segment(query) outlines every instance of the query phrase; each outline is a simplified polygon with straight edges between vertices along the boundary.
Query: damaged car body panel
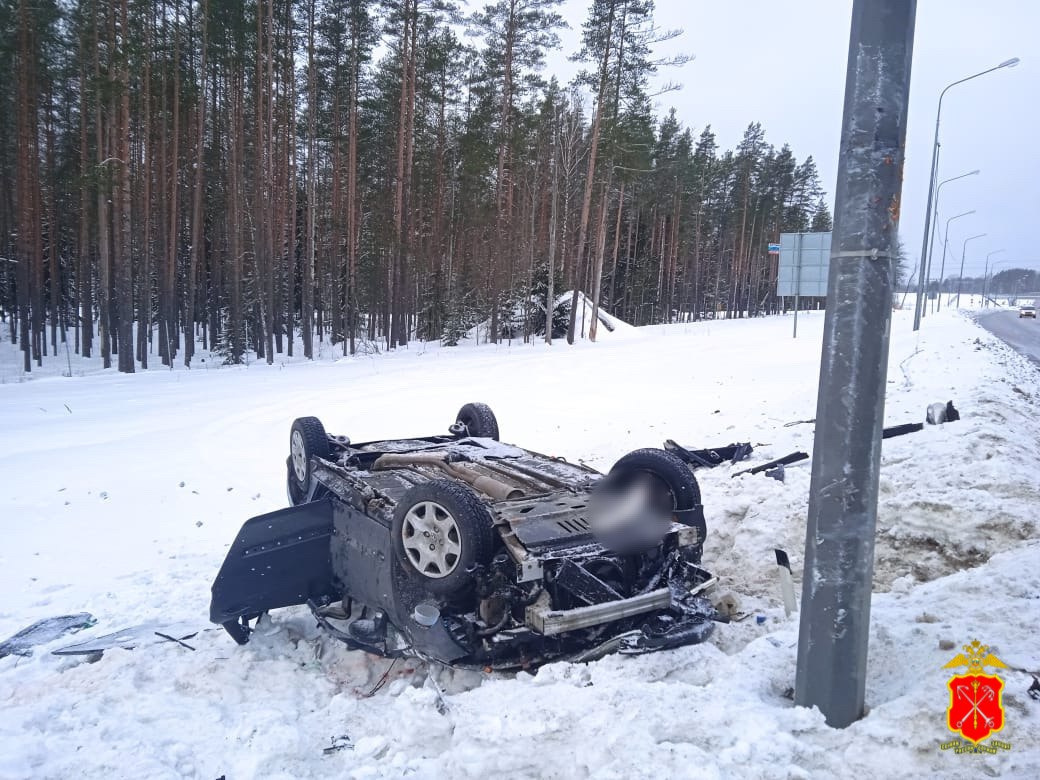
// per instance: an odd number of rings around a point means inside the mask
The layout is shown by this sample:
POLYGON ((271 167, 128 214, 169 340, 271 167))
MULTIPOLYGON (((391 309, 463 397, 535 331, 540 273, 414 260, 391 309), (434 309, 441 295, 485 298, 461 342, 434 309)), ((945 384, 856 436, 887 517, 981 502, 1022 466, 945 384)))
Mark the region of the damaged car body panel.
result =
POLYGON ((212 588, 211 621, 222 624, 248 616, 255 616, 269 609, 306 603, 308 599, 325 597, 336 593, 330 553, 330 541, 333 531, 333 501, 327 498, 298 506, 279 510, 252 518, 245 523, 234 541, 212 588))
POLYGON ((607 476, 590 468, 499 442, 497 422, 486 405, 466 404, 447 435, 352 443, 344 437, 328 436, 316 418, 299 418, 293 425, 287 469, 289 497, 296 506, 246 521, 214 583, 211 617, 242 644, 249 640, 249 621, 270 609, 306 603, 325 630, 351 647, 390 657, 408 655, 471 668, 529 668, 553 659, 590 659, 609 652, 640 653, 704 641, 720 618, 705 596, 716 581, 700 564, 705 524, 699 491, 691 472, 676 456, 662 450, 638 450, 621 459, 607 476))

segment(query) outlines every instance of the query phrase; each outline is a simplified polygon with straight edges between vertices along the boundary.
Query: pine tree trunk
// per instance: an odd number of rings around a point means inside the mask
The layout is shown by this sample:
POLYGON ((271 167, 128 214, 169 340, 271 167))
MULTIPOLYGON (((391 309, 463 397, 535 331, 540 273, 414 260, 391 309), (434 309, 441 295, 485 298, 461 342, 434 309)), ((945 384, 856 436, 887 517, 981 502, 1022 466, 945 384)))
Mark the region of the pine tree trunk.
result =
MULTIPOLYGON (((286 184, 284 199, 286 203, 285 270, 285 279, 283 287, 283 311, 286 342, 286 355, 293 358, 295 341, 294 328, 296 275, 297 214, 296 147, 295 143, 297 126, 295 70, 293 58, 287 56, 283 62, 283 82, 287 93, 286 108, 287 116, 284 129, 286 184)), ((286 47, 289 51, 296 51, 293 33, 292 4, 287 2, 285 9, 286 47)))
POLYGON ((348 134, 346 221, 347 282, 345 297, 345 306, 347 313, 347 337, 349 341, 349 351, 352 356, 356 350, 355 338, 358 325, 357 296, 357 265, 360 234, 358 220, 360 209, 358 202, 358 130, 359 112, 358 108, 360 84, 360 34, 356 20, 352 27, 351 62, 348 119, 349 125, 348 134))
POLYGON ((547 268, 547 278, 545 342, 551 346, 553 337, 553 317, 555 310, 555 291, 554 287, 555 261, 557 242, 557 226, 559 191, 559 169, 560 165, 558 145, 560 134, 556 117, 554 117, 553 132, 553 140, 551 145, 552 189, 549 228, 549 238, 547 268))
MULTIPOLYGON (((607 89, 611 47, 610 41, 614 19, 615 6, 611 5, 607 23, 607 27, 600 67, 598 96, 591 133, 587 172, 579 226, 579 233, 576 251, 575 282, 580 279, 583 266, 583 259, 586 254, 585 246, 587 237, 593 188, 596 170, 596 165, 602 121, 603 107, 607 89)), ((571 309, 567 335, 568 344, 574 344, 577 309, 579 291, 577 283, 572 293, 571 309)))
POLYGON ((209 0, 202 0, 201 18, 200 23, 202 28, 201 57, 196 114, 193 197, 192 202, 192 234, 185 294, 184 349, 184 365, 190 368, 195 349, 195 335, 197 284, 201 256, 204 246, 203 196, 204 192, 206 92, 204 88, 207 58, 209 0))
MULTIPOLYGON (((141 144, 142 150, 143 190, 140 208, 140 233, 141 263, 138 274, 137 295, 138 308, 137 323, 137 358, 143 369, 147 369, 151 326, 151 256, 153 251, 152 238, 152 198, 151 191, 152 173, 151 114, 151 56, 145 56, 142 96, 143 119, 141 144)), ((153 49, 152 23, 149 19, 145 24, 145 49, 148 53, 153 49)))
POLYGON ((310 0, 308 8, 308 133, 307 156, 307 196, 305 258, 303 265, 303 274, 301 304, 301 324, 304 354, 309 359, 313 359, 313 333, 315 238, 315 179, 316 175, 315 154, 317 95, 316 65, 314 55, 315 0, 310 0))
POLYGON ((99 335, 103 365, 104 369, 111 367, 111 301, 110 297, 111 283, 110 275, 111 257, 109 244, 110 230, 109 209, 108 205, 111 193, 111 181, 110 164, 106 161, 108 146, 105 130, 104 101, 102 97, 102 75, 100 59, 101 46, 99 26, 100 20, 95 18, 95 72, 96 86, 95 125, 98 168, 97 200, 99 292, 99 308, 100 312, 99 335))
MULTIPOLYGON (((228 212, 230 207, 227 198, 227 190, 223 189, 225 199, 224 230, 214 230, 217 235, 223 232, 223 252, 213 251, 210 255, 210 282, 207 297, 209 310, 210 334, 208 348, 214 352, 218 351, 222 343, 222 304, 224 284, 224 264, 229 243, 228 228, 230 221, 228 212)), ((218 110, 218 58, 216 54, 211 62, 210 91, 210 110, 212 130, 210 145, 211 154, 218 156, 222 150, 221 131, 225 126, 225 118, 218 110)), ((224 101, 223 106, 229 105, 224 101)))
POLYGON ((607 215, 612 176, 613 165, 608 166, 607 182, 604 186, 601 198, 598 233, 592 285, 592 314, 589 329, 589 341, 595 342, 598 329, 599 301, 601 289, 607 227, 607 215))
MULTIPOLYGON (((62 297, 62 276, 59 262, 61 227, 58 220, 56 204, 57 174, 55 167, 53 100, 53 95, 49 95, 47 101, 48 109, 45 113, 47 117, 46 126, 47 148, 46 152, 47 164, 47 180, 46 201, 48 245, 47 249, 50 283, 50 316, 52 353, 57 356, 58 346, 57 334, 59 322, 63 319, 60 314, 62 297)), ((67 338, 63 327, 60 341, 64 343, 67 338)))
POLYGON ((76 276, 76 291, 79 308, 79 321, 77 331, 80 335, 79 352, 84 357, 91 357, 93 346, 93 310, 92 277, 89 224, 88 217, 90 213, 88 142, 88 119, 89 115, 87 105, 88 86, 87 63, 85 48, 86 30, 80 33, 80 58, 79 103, 81 120, 79 124, 80 144, 80 172, 82 179, 80 185, 80 202, 78 256, 78 270, 76 276))
POLYGON ((119 85, 119 108, 115 171, 117 171, 118 217, 115 228, 119 246, 114 256, 117 266, 116 290, 119 313, 119 335, 120 347, 118 357, 119 371, 125 373, 135 373, 135 355, 133 345, 133 299, 130 158, 130 106, 128 0, 121 0, 119 13, 120 25, 119 45, 120 50, 118 71, 119 85))
POLYGON ((406 0, 402 33, 400 37, 401 85, 396 152, 396 180, 394 206, 394 245, 387 268, 387 348, 396 346, 400 320, 399 283, 401 266, 406 255, 405 214, 406 167, 408 123, 408 109, 411 55, 410 51, 411 39, 411 0, 406 0))
POLYGON ((274 114, 273 41, 274 35, 273 12, 273 0, 267 0, 266 9, 266 33, 266 45, 264 60, 266 67, 263 71, 262 89, 265 94, 264 107, 266 113, 262 120, 267 125, 264 134, 264 142, 261 147, 264 160, 265 198, 262 208, 264 212, 264 219, 261 223, 264 234, 264 274, 263 278, 264 296, 262 320, 264 324, 265 352, 267 363, 272 366, 274 359, 274 314, 275 310, 274 277, 274 229, 272 209, 274 194, 272 186, 274 151, 274 114))
POLYGON ((38 125, 35 77, 37 56, 34 32, 33 10, 28 0, 20 0, 18 11, 17 56, 19 72, 16 122, 19 153, 16 165, 16 201, 18 206, 16 247, 17 251, 16 265, 19 319, 21 324, 20 346, 23 351, 23 370, 30 373, 32 357, 39 352, 33 347, 38 338, 35 323, 38 317, 39 302, 34 292, 35 285, 33 279, 41 259, 37 257, 37 241, 40 234, 39 212, 36 208, 37 198, 39 160, 36 144, 38 125))
POLYGON ((232 110, 231 135, 228 141, 230 154, 228 185, 229 193, 229 250, 231 265, 230 296, 230 312, 228 328, 228 347, 231 363, 238 364, 243 362, 246 346, 243 299, 244 265, 242 237, 241 190, 243 174, 242 150, 244 134, 243 97, 244 77, 240 66, 235 71, 231 79, 232 110))
POLYGON ((176 22, 180 9, 180 0, 174 1, 175 22, 172 27, 174 60, 173 67, 172 133, 171 131, 168 183, 168 226, 166 234, 167 250, 163 297, 167 359, 163 363, 172 366, 180 346, 177 318, 176 284, 177 244, 179 224, 178 210, 179 202, 178 170, 179 164, 180 108, 180 33, 176 22))
MULTIPOLYGON (((617 214, 615 224, 613 249, 612 250, 612 262, 610 276, 610 283, 607 301, 609 308, 613 314, 615 280, 617 272, 618 258, 620 243, 621 230, 626 182, 622 180, 618 199, 617 214)), ((598 316, 599 306, 599 294, 597 290, 596 299, 594 303, 594 317, 598 316)))

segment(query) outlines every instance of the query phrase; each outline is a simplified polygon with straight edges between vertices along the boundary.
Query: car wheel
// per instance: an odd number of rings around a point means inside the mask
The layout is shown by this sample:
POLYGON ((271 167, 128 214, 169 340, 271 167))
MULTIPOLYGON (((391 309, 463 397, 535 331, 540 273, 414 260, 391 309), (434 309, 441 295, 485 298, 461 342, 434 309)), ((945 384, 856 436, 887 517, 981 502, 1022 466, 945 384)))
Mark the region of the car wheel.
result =
POLYGON ((488 438, 499 441, 499 428, 496 416, 487 404, 476 402, 463 405, 457 414, 456 422, 465 425, 469 437, 488 438))
POLYGON ((471 490, 452 480, 442 479, 420 484, 408 489, 397 503, 392 521, 392 544, 396 555, 411 578, 424 586, 429 592, 439 595, 450 595, 468 586, 472 580, 471 568, 476 564, 485 565, 490 561, 494 545, 495 533, 490 513, 471 490))
POLYGON ((311 457, 329 458, 331 452, 327 434, 321 421, 315 417, 302 417, 293 421, 290 433, 290 454, 288 460, 288 480, 289 496, 293 503, 298 504, 305 499, 309 491, 312 472, 311 457))
MULTIPOLYGON (((698 484, 690 469, 678 456, 665 450, 653 448, 645 448, 630 452, 617 461, 608 474, 607 478, 616 484, 622 484, 626 481, 646 473, 658 479, 671 495, 674 511, 679 512, 694 509, 702 503, 698 484)), ((699 517, 694 523, 698 533, 698 550, 700 549, 706 536, 706 525, 703 520, 703 516, 698 513, 699 517)))

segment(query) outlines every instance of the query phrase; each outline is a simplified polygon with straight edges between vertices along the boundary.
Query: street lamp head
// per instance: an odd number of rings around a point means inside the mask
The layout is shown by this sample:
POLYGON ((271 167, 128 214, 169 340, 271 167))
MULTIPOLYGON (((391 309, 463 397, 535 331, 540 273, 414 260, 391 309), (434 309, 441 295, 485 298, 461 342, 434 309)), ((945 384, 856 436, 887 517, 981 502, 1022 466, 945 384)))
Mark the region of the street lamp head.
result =
POLYGON ((976 169, 971 171, 966 175, 976 175, 980 174, 980 169, 976 169))
POLYGON ((1004 61, 999 64, 997 68, 1015 67, 1020 63, 1020 59, 1017 56, 1012 58, 1004 61))

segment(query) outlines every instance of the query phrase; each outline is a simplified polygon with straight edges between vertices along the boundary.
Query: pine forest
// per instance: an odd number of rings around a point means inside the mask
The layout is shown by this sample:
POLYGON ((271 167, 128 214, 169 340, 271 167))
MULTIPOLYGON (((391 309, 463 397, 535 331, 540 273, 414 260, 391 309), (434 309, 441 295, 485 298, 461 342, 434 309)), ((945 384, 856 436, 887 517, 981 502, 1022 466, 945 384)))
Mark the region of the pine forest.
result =
POLYGON ((595 308, 637 325, 776 312, 776 259, 766 248, 783 231, 830 230, 830 217, 813 160, 769 142, 761 124, 751 121, 735 149, 720 148, 707 117, 684 117, 665 108, 690 56, 659 57, 656 46, 683 33, 656 25, 652 0, 591 0, 584 18, 564 18, 559 0, 493 0, 486 4, 433 0, 0 0, 0 312, 3 335, 22 350, 26 371, 65 347, 125 373, 157 362, 191 366, 197 347, 218 353, 226 363, 316 355, 322 341, 347 353, 390 349, 421 339, 452 345, 476 329, 481 341, 596 338, 597 316, 578 319, 579 290, 595 308), (581 68, 574 80, 562 84, 545 64, 569 59, 581 68), (562 52, 559 33, 567 27, 577 31, 578 50, 562 52))

